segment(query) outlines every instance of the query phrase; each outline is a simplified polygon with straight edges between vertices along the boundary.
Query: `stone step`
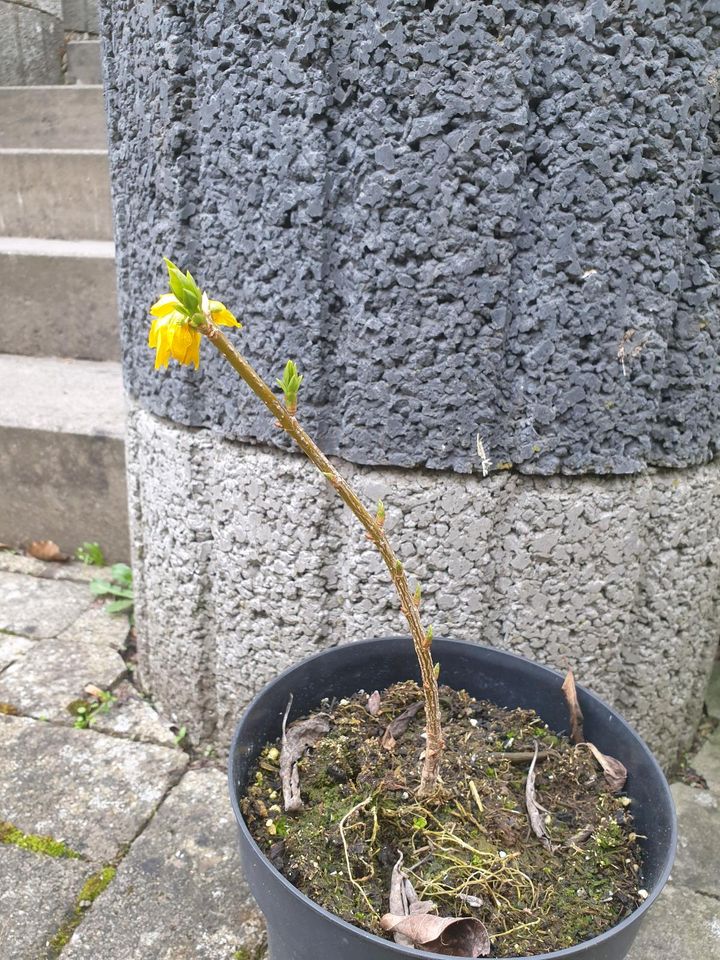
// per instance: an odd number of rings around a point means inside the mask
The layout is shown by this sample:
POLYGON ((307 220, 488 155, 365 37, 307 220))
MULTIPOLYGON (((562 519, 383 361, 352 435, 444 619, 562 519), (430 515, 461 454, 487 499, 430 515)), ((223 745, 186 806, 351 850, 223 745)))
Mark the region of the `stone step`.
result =
POLYGON ((39 539, 52 539, 68 554, 84 541, 100 542, 109 561, 129 557, 124 452, 125 409, 120 365, 116 363, 0 354, 0 499, 0 542, 16 545, 39 539))
POLYGON ((98 86, 17 86, 0 88, 0 148, 13 149, 105 149, 107 144, 102 88, 98 86))
POLYGON ((79 239, 112 240, 112 222, 107 152, 103 150, 24 149, 0 149, 0 235, 71 240, 79 239))
POLYGON ((120 359, 115 280, 114 246, 110 241, 75 241, 0 237, 0 287, 4 292, 1 311, 4 330, 3 343, 5 352, 30 356, 52 356, 105 361, 120 359), (58 315, 58 304, 62 304, 62 312, 58 315))
POLYGON ((66 46, 66 67, 65 80, 67 84, 85 84, 94 85, 102 83, 102 76, 100 44, 98 40, 78 40, 68 42, 66 46))
POLYGON ((62 0, 62 13, 64 28, 68 31, 97 34, 99 31, 98 4, 97 0, 62 0))

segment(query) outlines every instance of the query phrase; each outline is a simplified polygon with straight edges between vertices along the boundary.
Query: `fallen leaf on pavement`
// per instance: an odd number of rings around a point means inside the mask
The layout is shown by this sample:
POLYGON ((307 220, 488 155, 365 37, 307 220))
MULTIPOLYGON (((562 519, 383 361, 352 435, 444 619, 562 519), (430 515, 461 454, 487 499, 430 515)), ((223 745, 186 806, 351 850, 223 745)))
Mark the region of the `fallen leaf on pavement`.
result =
POLYGON ((69 555, 62 553, 57 544, 49 540, 43 541, 33 541, 27 549, 27 553, 31 556, 40 560, 56 562, 65 562, 70 559, 69 555))

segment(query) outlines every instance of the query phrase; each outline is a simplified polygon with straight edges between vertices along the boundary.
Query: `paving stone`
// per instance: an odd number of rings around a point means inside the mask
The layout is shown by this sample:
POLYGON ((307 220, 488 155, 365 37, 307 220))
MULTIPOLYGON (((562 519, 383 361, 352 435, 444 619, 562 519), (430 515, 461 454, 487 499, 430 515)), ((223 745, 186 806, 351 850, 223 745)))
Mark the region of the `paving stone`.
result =
POLYGON ((93 725, 93 729, 99 732, 108 732, 127 737, 130 739, 153 743, 176 748, 176 735, 170 728, 169 724, 163 721, 157 712, 138 692, 130 683, 124 682, 112 691, 118 698, 107 713, 98 715, 93 725))
POLYGON ((683 887, 669 885, 649 913, 627 958, 633 960, 707 960, 720 956, 720 903, 712 898, 696 894, 683 887))
POLYGON ((694 770, 706 779, 710 791, 720 799, 720 728, 718 728, 705 743, 693 760, 691 764, 694 770))
POLYGON ((58 636, 58 640, 66 640, 84 644, 89 643, 111 648, 117 651, 122 650, 126 643, 129 631, 127 615, 112 615, 107 613, 105 601, 95 603, 65 630, 58 636))
POLYGON ((705 696, 705 704, 709 715, 720 720, 720 660, 716 660, 714 666, 705 696))
POLYGON ((111 575, 111 567, 90 565, 72 561, 63 563, 43 561, 23 553, 15 552, 11 550, 0 550, 0 571, 32 575, 46 579, 75 581, 80 582, 89 582, 94 579, 108 579, 111 575))
POLYGON ((95 642, 51 639, 36 643, 23 659, 12 664, 0 677, 0 700, 11 704, 27 715, 40 718, 68 721, 72 719, 66 708, 75 700, 84 698, 86 685, 91 684, 106 690, 126 672, 126 666, 121 656, 109 647, 95 642))
POLYGON ((242 947, 251 952, 260 943, 262 926, 242 878, 232 814, 224 774, 214 769, 191 770, 171 793, 120 865, 112 887, 98 898, 63 954, 63 960, 137 960, 144 957, 154 960, 228 960, 242 947))
POLYGON ((8 634, 4 635, 0 635, 0 671, 4 670, 9 665, 21 657, 33 646, 33 642, 23 637, 8 634))
POLYGON ((0 575, 0 629, 35 639, 43 639, 55 636, 77 619, 90 605, 92 598, 85 585, 71 582, 56 582, 3 571, 0 575))
POLYGON ((677 856, 672 873, 674 884, 685 886, 699 893, 720 897, 720 816, 720 801, 708 791, 698 790, 683 784, 672 784, 672 791, 678 814, 679 838, 677 856))
POLYGON ((45 955, 46 944, 71 911, 84 881, 92 871, 91 867, 82 861, 56 858, 32 853, 10 846, 1 846, 0 851, 0 960, 34 960, 45 955))
POLYGON ((0 717, 0 809, 4 818, 26 832, 50 835, 91 859, 105 862, 113 858, 123 846, 131 842, 155 810, 169 788, 179 777, 189 760, 182 751, 128 741, 87 730, 52 725, 25 718, 0 717))

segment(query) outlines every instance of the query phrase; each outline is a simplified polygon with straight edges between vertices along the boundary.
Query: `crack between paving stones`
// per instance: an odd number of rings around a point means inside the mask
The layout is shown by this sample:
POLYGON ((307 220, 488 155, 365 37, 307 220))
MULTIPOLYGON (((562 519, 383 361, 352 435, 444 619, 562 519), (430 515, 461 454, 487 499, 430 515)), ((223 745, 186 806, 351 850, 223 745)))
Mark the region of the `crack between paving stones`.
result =
MULTIPOLYGON (((66 730, 71 729, 77 729, 83 731, 88 731, 102 737, 106 737, 132 743, 152 745, 170 751, 188 755, 186 751, 179 747, 170 746, 157 740, 149 739, 136 739, 115 731, 96 729, 92 726, 85 728, 74 728, 73 723, 51 718, 43 719, 18 710, 19 713, 6 715, 30 720, 44 725, 66 730)), ((128 676, 124 675, 116 683, 122 682, 128 676)), ((116 684, 107 689, 111 691, 116 684)))
POLYGON ((712 900, 720 903, 720 895, 709 891, 695 889, 691 887, 688 887, 692 892, 698 895, 712 900))
MULTIPOLYGON (((113 867, 116 871, 113 877, 104 889, 110 888, 115 880, 119 869, 129 852, 151 823, 171 793, 181 782, 187 772, 187 768, 177 774, 170 774, 168 784, 154 808, 140 825, 131 839, 122 845, 114 857, 100 866, 93 876, 97 876, 102 870, 113 867)), ((83 924, 86 917, 94 907, 95 899, 89 906, 85 909, 79 922, 73 929, 67 941, 55 952, 48 951, 46 955, 47 960, 54 960, 61 957, 66 947, 71 944, 75 933, 83 924)), ((55 936, 66 926, 69 921, 67 918, 56 930, 55 936)))

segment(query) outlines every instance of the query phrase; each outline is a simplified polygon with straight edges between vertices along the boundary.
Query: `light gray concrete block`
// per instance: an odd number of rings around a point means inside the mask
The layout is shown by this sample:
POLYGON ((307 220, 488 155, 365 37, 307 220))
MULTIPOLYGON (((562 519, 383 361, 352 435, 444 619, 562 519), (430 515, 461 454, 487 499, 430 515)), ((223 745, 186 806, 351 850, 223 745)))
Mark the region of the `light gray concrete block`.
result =
MULTIPOLYGON (((382 497, 387 509, 387 528, 412 580, 423 584, 423 617, 440 634, 510 649, 560 669, 572 662, 579 680, 613 703, 638 729, 666 764, 691 742, 717 643, 716 597, 720 581, 720 463, 681 472, 658 472, 632 478, 529 478, 507 473, 486 478, 339 465, 370 506, 382 497)), ((129 480, 134 540, 139 655, 143 679, 163 709, 188 726, 191 737, 212 735, 226 745, 239 711, 256 691, 282 669, 325 646, 405 631, 386 571, 354 520, 310 464, 300 456, 226 441, 207 431, 187 430, 135 408, 131 411, 128 442, 129 480)))
POLYGON ((63 28, 60 13, 60 0, 0 0, 0 86, 38 84, 62 84, 62 55, 64 40, 63 28))
POLYGON ((98 33, 98 5, 97 0, 62 0, 62 16, 65 29, 69 31, 94 33, 98 33))
POLYGON ((107 145, 106 121, 103 104, 102 88, 98 86, 8 86, 0 89, 0 148, 23 149, 105 149, 107 145))
POLYGON ((47 944, 66 918, 71 914, 82 885, 93 870, 88 864, 77 860, 57 858, 35 854, 9 846, 0 846, 0 960, 25 960, 47 956, 47 944))
POLYGON ((0 540, 13 545, 39 539, 52 539, 71 555, 79 544, 87 540, 100 542, 109 561, 128 559, 126 490, 124 456, 124 400, 118 364, 0 355, 0 443, 4 454, 0 461, 0 502, 4 503, 0 519, 0 540))
POLYGON ((95 240, 111 240, 113 235, 107 156, 104 150, 27 150, 1 149, 0 154, 0 233, 10 236, 47 238, 66 240, 84 239, 95 240))
MULTIPOLYGON (((0 574, 0 629, 33 639, 46 639, 56 636, 79 618, 92 602, 92 597, 86 586, 77 583, 48 581, 5 572, 0 574)), ((1 496, 4 510, 9 506, 1 496)))
POLYGON ((125 845, 132 841, 154 812, 171 785, 179 779, 188 762, 187 755, 181 751, 127 741, 86 730, 57 726, 26 718, 0 716, 0 762, 3 773, 0 783, 0 806, 4 818, 25 832, 49 835, 94 861, 106 862, 116 856, 125 845))
POLYGON ((102 955, 112 960, 221 960, 230 960, 243 947, 242 956, 250 957, 261 939, 262 924, 243 881, 237 848, 236 830, 227 794, 226 778, 220 771, 210 769, 189 771, 178 786, 174 788, 119 867, 112 888, 101 895, 63 953, 63 960, 95 960, 102 955))
POLYGON ((5 331, 4 348, 9 353, 31 356, 53 356, 95 360, 120 360, 120 352, 116 297, 114 251, 110 241, 87 241, 45 240, 37 238, 0 238, 0 286, 5 292, 1 309, 5 331), (57 303, 63 303, 61 323, 57 315, 57 303))
POLYGON ((66 69, 65 80, 66 84, 91 85, 97 85, 102 83, 102 76, 100 42, 95 40, 68 41, 66 48, 66 69))

